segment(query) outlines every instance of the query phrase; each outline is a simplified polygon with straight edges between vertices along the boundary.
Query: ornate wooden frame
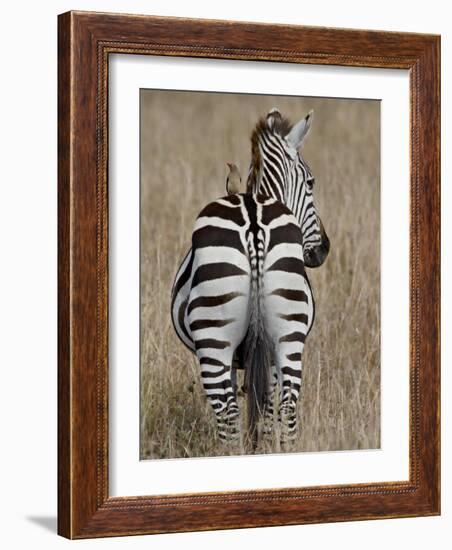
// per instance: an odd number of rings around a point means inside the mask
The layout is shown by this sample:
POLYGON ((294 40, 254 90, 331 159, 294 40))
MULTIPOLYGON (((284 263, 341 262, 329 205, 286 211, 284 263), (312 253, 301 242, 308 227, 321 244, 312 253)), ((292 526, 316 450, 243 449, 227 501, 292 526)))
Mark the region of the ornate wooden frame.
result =
POLYGON ((381 518, 435 515, 440 511, 440 373, 439 369, 440 277, 440 37, 430 35, 321 28, 80 12, 70 12, 59 16, 58 107, 58 207, 59 211, 58 276, 59 307, 58 324, 58 422, 58 533, 73 538, 295 524, 381 518), (410 244, 410 481, 320 487, 138 497, 108 497, 108 130, 107 119, 108 62, 110 53, 180 56, 409 69, 410 73, 411 131, 410 244))

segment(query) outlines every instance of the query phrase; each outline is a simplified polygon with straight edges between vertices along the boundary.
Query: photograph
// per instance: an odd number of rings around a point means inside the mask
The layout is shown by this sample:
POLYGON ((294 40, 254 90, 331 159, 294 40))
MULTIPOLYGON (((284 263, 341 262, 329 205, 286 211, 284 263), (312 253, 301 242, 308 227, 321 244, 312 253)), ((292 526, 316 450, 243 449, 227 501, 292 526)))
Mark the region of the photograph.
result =
POLYGON ((140 89, 140 460, 380 449, 380 100, 148 89, 140 89))
POLYGON ((50 0, 46 2, 4 2, 0 132, 3 136, 1 222, 2 418, 2 546, 7 550, 121 549, 256 550, 362 550, 451 548, 452 535, 452 462, 451 425, 452 301, 448 283, 452 278, 452 164, 448 83, 452 81, 452 22, 446 2, 379 1, 257 2, 50 0))

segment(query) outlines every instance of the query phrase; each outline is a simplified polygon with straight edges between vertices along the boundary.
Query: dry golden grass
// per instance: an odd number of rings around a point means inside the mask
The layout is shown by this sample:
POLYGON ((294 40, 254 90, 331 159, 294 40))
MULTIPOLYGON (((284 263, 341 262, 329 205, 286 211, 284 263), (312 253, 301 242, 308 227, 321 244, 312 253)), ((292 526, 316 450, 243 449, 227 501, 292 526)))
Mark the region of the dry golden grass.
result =
MULTIPOLYGON (((204 396, 196 359, 177 338, 170 319, 170 293, 174 275, 189 246, 194 221, 201 208, 210 201, 225 194, 226 161, 235 162, 246 177, 250 156, 250 134, 259 117, 275 106, 293 121, 300 119, 309 109, 314 108, 314 123, 303 152, 316 178, 316 205, 331 241, 331 252, 324 266, 308 272, 316 300, 316 321, 305 346, 302 396, 299 403, 301 434, 291 451, 318 451, 379 448, 380 442, 380 289, 379 102, 371 101, 149 91, 141 92, 141 440, 141 459, 212 456, 245 453, 243 445, 226 448, 217 440, 214 416, 204 396)), ((275 442, 259 446, 258 452, 276 452, 280 450, 275 437, 275 442)), ((239 405, 245 416, 244 400, 240 399, 239 405)))

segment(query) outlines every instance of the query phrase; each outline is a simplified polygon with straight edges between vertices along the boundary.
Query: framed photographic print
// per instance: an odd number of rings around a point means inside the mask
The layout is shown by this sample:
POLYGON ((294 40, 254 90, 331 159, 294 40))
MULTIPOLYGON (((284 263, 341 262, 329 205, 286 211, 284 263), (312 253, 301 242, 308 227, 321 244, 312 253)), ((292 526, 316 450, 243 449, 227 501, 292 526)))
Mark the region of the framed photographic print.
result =
POLYGON ((76 538, 432 515, 440 513, 439 456, 439 36, 80 12, 59 15, 59 433, 59 534, 76 538))

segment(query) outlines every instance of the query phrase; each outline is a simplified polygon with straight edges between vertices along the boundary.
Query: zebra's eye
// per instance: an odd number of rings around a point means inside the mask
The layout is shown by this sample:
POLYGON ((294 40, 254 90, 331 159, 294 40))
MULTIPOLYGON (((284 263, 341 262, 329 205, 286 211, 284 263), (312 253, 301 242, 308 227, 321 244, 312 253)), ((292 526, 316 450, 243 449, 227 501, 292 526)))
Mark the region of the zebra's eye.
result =
POLYGON ((312 190, 312 189, 314 186, 315 182, 315 178, 311 177, 306 180, 306 184, 308 188, 308 189, 312 190))

